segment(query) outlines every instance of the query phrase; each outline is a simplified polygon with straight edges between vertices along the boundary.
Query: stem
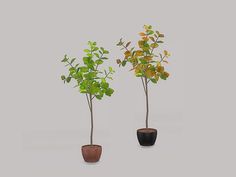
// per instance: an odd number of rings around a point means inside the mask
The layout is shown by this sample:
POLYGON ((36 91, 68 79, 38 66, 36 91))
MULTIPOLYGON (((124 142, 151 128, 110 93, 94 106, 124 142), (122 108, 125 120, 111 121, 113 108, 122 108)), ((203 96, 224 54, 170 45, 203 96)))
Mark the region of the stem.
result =
MULTIPOLYGON (((158 43, 157 42, 159 38, 158 36, 154 43, 158 43)), ((154 50, 154 48, 152 48, 151 53, 152 54, 154 50)))
POLYGON ((127 50, 125 51, 129 51, 127 47, 123 44, 121 45, 127 50))
POLYGON ((89 94, 90 106, 91 120, 91 126, 90 139, 90 143, 92 146, 93 142, 93 107, 92 100, 92 96, 93 95, 89 94))
POLYGON ((146 128, 148 128, 148 121, 149 109, 148 96, 148 86, 147 77, 146 76, 144 82, 145 80, 145 84, 146 90, 145 88, 146 102, 146 128))
POLYGON ((91 109, 90 106, 89 97, 88 99, 88 94, 86 92, 86 97, 89 108, 90 109, 91 109))
POLYGON ((145 85, 143 79, 143 77, 141 77, 141 79, 144 91, 146 93, 145 85))

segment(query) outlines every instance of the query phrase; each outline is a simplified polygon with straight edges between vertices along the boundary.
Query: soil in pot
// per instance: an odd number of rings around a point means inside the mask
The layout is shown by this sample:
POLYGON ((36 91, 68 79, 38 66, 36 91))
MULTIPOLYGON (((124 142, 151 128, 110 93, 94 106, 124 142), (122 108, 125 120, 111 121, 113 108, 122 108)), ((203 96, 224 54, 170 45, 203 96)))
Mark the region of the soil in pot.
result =
POLYGON ((154 145, 156 140, 157 134, 157 130, 153 128, 141 128, 143 129, 138 129, 137 132, 137 137, 140 145, 143 146, 150 146, 154 145))
POLYGON ((85 162, 89 162, 93 163, 94 162, 98 162, 101 156, 102 150, 102 146, 98 145, 85 145, 81 147, 82 155, 85 161, 85 162))

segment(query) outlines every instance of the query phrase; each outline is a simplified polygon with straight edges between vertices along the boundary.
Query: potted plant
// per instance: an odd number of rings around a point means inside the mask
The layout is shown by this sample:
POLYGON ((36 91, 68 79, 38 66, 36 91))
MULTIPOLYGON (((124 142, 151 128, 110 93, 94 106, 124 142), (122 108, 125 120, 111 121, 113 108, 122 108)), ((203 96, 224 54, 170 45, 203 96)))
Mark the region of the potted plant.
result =
POLYGON ((66 76, 62 74, 61 78, 65 83, 69 83, 74 79, 76 89, 78 87, 79 92, 85 95, 88 105, 90 112, 91 123, 90 140, 90 144, 81 147, 83 157, 86 162, 95 162, 99 161, 102 151, 102 146, 93 143, 93 130, 94 126, 93 115, 93 103, 94 99, 101 100, 105 96, 111 96, 115 90, 112 89, 106 79, 112 79, 111 75, 115 72, 110 66, 108 70, 101 70, 100 66, 104 63, 104 61, 108 59, 106 55, 110 53, 102 47, 97 47, 96 42, 89 41, 88 44, 89 48, 83 51, 87 54, 83 58, 83 65, 79 65, 77 58, 69 58, 66 54, 62 61, 68 69, 68 73, 66 76))
POLYGON ((140 145, 145 146, 151 146, 155 144, 157 134, 157 130, 153 128, 149 128, 148 120, 149 116, 149 96, 148 87, 150 83, 157 84, 160 78, 161 79, 165 80, 169 77, 169 73, 165 71, 164 63, 168 63, 167 59, 171 54, 166 50, 160 53, 155 51, 163 42, 164 35, 158 31, 154 31, 151 25, 144 25, 144 32, 140 32, 139 34, 141 38, 138 42, 138 49, 133 48, 135 47, 130 48, 131 42, 124 42, 121 38, 117 45, 117 46, 121 47, 121 50, 124 50, 124 59, 117 59, 117 64, 124 67, 128 61, 132 66, 131 71, 134 71, 136 77, 139 77, 142 83, 143 88, 146 98, 146 111, 145 128, 137 129, 137 137, 140 145))

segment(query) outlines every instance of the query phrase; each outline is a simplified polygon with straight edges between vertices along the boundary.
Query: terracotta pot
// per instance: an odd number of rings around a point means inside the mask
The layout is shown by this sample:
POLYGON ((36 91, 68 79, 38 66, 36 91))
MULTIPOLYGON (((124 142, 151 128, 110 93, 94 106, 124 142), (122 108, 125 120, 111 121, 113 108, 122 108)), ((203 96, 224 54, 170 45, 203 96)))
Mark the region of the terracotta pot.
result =
POLYGON ((140 128, 142 129, 138 129, 137 132, 137 137, 140 145, 143 146, 150 146, 154 145, 156 140, 157 134, 157 130, 153 128, 140 128))
POLYGON ((81 147, 82 154, 85 161, 86 162, 98 162, 100 158, 102 151, 102 146, 98 145, 85 145, 81 147))

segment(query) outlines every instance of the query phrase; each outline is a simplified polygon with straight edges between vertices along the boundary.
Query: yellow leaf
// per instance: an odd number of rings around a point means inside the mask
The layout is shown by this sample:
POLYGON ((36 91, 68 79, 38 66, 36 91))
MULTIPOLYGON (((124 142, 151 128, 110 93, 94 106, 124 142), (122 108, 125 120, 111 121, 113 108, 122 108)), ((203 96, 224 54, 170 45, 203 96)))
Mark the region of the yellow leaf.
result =
POLYGON ((164 55, 168 55, 168 51, 164 50, 164 55))
POLYGON ((156 43, 152 43, 150 46, 153 48, 157 48, 159 45, 156 43))
POLYGON ((125 59, 127 59, 130 55, 131 57, 131 52, 130 51, 127 51, 123 54, 125 54, 125 59))
POLYGON ((155 74, 155 78, 157 82, 159 79, 159 75, 155 74))
POLYGON ((169 77, 169 73, 167 72, 165 72, 163 73, 166 78, 169 77))
POLYGON ((145 72, 146 77, 151 78, 152 76, 152 71, 149 69, 148 68, 145 72))
POLYGON ((164 67, 162 66, 158 66, 157 68, 157 72, 162 73, 164 72, 164 67))
POLYGON ((144 60, 148 61, 151 61, 152 60, 152 56, 146 56, 145 55, 144 60))
POLYGON ((143 52, 141 50, 137 50, 135 53, 135 56, 143 56, 143 52))
POLYGON ((164 55, 167 57, 171 56, 170 55, 170 53, 166 50, 164 50, 164 55))
POLYGON ((139 42, 138 40, 138 44, 140 48, 143 48, 144 44, 144 41, 140 40, 139 42))
POLYGON ((139 73, 141 70, 137 67, 133 69, 135 69, 135 74, 139 73))

